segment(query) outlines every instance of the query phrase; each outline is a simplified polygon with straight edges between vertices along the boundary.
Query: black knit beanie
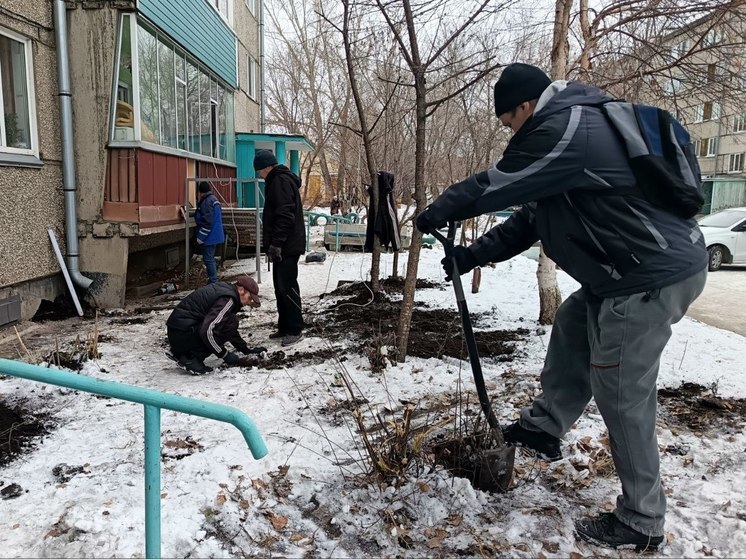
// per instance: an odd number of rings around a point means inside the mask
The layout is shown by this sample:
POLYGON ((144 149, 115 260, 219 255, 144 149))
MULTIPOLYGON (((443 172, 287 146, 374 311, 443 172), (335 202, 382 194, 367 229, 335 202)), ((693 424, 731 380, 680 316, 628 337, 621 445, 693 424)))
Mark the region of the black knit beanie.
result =
POLYGON ((278 162, 275 156, 271 150, 260 149, 256 151, 256 152, 253 164, 255 170, 257 171, 278 164, 278 162))
POLYGON ((201 181, 198 188, 199 192, 200 193, 204 193, 211 192, 211 188, 210 184, 206 181, 201 181))
POLYGON ((551 81, 547 75, 539 68, 531 65, 520 63, 514 63, 506 66, 494 87, 494 94, 495 112, 498 117, 502 114, 511 111, 524 102, 539 98, 545 89, 550 85, 551 81))

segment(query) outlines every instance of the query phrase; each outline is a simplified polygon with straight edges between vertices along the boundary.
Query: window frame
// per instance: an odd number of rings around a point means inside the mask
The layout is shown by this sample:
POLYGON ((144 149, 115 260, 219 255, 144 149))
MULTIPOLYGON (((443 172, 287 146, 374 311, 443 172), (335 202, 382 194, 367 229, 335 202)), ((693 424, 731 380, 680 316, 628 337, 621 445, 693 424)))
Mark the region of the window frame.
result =
POLYGON ((256 17, 256 12, 257 0, 244 0, 244 2, 249 12, 252 16, 256 17))
POLYGON ((719 141, 717 136, 713 136, 706 139, 707 143, 706 148, 706 153, 705 157, 716 157, 717 153, 719 141))
POLYGON ((739 133, 746 132, 746 113, 742 113, 734 116, 733 129, 733 133, 739 133))
POLYGON ((258 62, 251 54, 247 54, 247 82, 246 87, 244 90, 249 98, 255 101, 257 100, 257 90, 258 62))
MULTIPOLYGON (((135 116, 134 140, 114 140, 115 120, 114 102, 110 112, 109 141, 110 147, 121 147, 149 149, 153 151, 176 154, 183 157, 200 160, 214 161, 223 164, 235 165, 235 161, 212 156, 213 151, 208 155, 189 149, 191 128, 190 121, 188 87, 185 87, 185 104, 184 108, 185 126, 185 148, 178 147, 179 128, 178 121, 178 112, 175 112, 177 123, 176 148, 165 144, 161 140, 157 142, 143 140, 141 133, 140 66, 138 47, 140 38, 140 24, 155 37, 157 46, 162 43, 170 49, 174 63, 174 78, 172 88, 175 94, 175 111, 178 104, 178 88, 180 83, 189 84, 189 65, 195 68, 198 81, 205 75, 210 83, 214 82, 224 90, 226 97, 234 98, 237 91, 223 81, 195 57, 183 49, 175 40, 145 17, 128 14, 121 14, 117 43, 111 99, 115 99, 117 92, 117 78, 120 60, 122 32, 124 17, 130 17, 130 30, 132 47, 133 97, 133 108, 135 116), (178 79, 175 64, 180 58, 184 60, 184 79, 178 79)), ((226 140, 226 157, 235 157, 235 146, 230 144, 235 140, 235 132, 232 138, 226 140)), ((156 56, 157 74, 157 85, 159 92, 161 87, 160 64, 159 56, 156 56)), ((196 123, 201 126, 202 119, 201 94, 197 104, 199 110, 196 123)), ((162 131, 160 109, 158 115, 158 131, 162 131)))
POLYGON ((727 173, 739 173, 743 171, 744 163, 744 157, 746 154, 742 153, 730 153, 729 156, 729 160, 727 173), (736 167, 733 166, 734 161, 738 161, 739 165, 736 167))
POLYGON ((0 107, 3 117, 0 121, 0 154, 27 156, 33 156, 38 159, 39 155, 39 143, 37 122, 36 103, 33 57, 33 44, 32 40, 5 27, 0 25, 0 34, 10 39, 23 44, 24 48, 24 55, 29 123, 29 134, 30 148, 16 148, 5 145, 7 141, 4 117, 4 102, 2 90, 2 77, 0 74, 0 107))

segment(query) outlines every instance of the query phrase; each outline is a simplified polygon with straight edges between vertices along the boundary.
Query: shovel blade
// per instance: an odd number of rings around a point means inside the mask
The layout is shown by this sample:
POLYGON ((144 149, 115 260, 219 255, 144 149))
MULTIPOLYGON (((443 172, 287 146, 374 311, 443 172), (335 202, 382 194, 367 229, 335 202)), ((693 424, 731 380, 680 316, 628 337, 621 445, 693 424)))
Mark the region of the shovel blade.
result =
POLYGON ((512 480, 514 468, 514 460, 516 447, 507 445, 494 449, 490 449, 483 452, 480 461, 480 470, 478 484, 479 488, 486 491, 491 491, 506 492, 510 487, 512 480))

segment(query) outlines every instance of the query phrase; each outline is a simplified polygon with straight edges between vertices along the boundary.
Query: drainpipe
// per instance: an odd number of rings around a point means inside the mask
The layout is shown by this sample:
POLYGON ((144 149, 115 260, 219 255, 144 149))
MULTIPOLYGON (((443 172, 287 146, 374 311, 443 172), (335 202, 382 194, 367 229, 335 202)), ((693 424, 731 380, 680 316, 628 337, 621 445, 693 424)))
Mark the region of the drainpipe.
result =
POLYGON ((78 247, 76 199, 77 188, 75 174, 71 93, 68 54, 67 21, 66 16, 66 5, 64 0, 53 0, 54 24, 57 60, 62 151, 63 184, 65 217, 65 234, 67 250, 66 262, 69 274, 74 283, 86 291, 93 282, 80 273, 78 247))
POLYGON ((259 26, 260 48, 260 132, 264 133, 266 128, 265 105, 265 82, 264 78, 265 74, 265 58, 264 35, 265 30, 264 15, 264 0, 259 0, 260 10, 259 26))

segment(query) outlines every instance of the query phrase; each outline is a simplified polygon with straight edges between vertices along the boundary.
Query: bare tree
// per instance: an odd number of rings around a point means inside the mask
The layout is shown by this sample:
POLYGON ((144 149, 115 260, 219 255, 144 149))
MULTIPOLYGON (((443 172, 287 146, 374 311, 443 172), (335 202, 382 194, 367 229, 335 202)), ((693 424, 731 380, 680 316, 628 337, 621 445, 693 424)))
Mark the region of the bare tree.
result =
MULTIPOLYGON (((374 0, 395 39, 402 57, 409 71, 409 79, 403 83, 414 91, 415 137, 414 198, 417 213, 423 211, 427 203, 426 177, 425 173, 427 120, 448 99, 455 97, 499 66, 497 43, 485 43, 483 49, 476 53, 465 50, 463 55, 470 55, 467 73, 455 76, 444 61, 444 55, 452 44, 458 43, 464 46, 470 32, 505 8, 508 4, 495 4, 489 0, 483 0, 468 12, 464 12, 465 5, 460 2, 457 8, 449 2, 426 0, 414 3, 410 0, 374 0), (457 76, 460 82, 459 86, 444 92, 447 84, 457 76)), ((412 237, 397 335, 398 361, 404 361, 407 350, 422 236, 414 227, 412 237)))

